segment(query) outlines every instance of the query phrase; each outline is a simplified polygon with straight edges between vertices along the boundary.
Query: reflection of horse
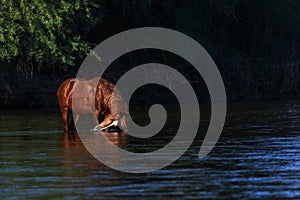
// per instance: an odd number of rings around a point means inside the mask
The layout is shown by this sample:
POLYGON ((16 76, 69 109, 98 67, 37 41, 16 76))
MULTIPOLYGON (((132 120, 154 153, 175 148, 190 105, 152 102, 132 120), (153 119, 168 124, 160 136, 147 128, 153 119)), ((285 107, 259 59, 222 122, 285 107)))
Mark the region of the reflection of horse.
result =
POLYGON ((105 79, 96 77, 90 80, 81 80, 73 78, 68 79, 63 82, 58 89, 57 93, 58 101, 60 108, 64 125, 64 130, 68 130, 70 128, 68 122, 68 111, 71 110, 75 113, 74 118, 74 124, 76 125, 79 119, 80 114, 93 114, 94 125, 100 124, 100 128, 106 127, 111 124, 114 120, 118 120, 120 128, 126 129, 126 114, 127 110, 126 105, 118 91, 113 89, 116 87, 105 79), (100 117, 104 117, 103 122, 99 121, 100 117), (75 86, 77 92, 74 93, 75 86), (92 87, 96 85, 96 88, 92 87), (74 103, 72 108, 72 102, 74 103), (114 92, 114 95, 111 94, 114 92))
MULTIPOLYGON (((63 165, 66 166, 76 166, 80 165, 94 166, 105 167, 89 153, 82 142, 79 135, 76 131, 71 133, 66 131, 65 131, 61 139, 61 143, 63 150, 63 165)), ((120 148, 126 145, 127 139, 126 140, 126 135, 124 132, 120 133, 107 133, 103 132, 98 134, 104 134, 109 140, 112 144, 120 148)), ((84 176, 86 176, 88 171, 84 170, 83 169, 84 176)), ((77 170, 75 174, 74 172, 74 176, 80 175, 77 170)), ((109 148, 105 148, 105 145, 101 147, 103 147, 104 152, 109 148)), ((97 143, 97 140, 93 142, 97 143)), ((106 144, 109 145, 111 144, 106 144)))

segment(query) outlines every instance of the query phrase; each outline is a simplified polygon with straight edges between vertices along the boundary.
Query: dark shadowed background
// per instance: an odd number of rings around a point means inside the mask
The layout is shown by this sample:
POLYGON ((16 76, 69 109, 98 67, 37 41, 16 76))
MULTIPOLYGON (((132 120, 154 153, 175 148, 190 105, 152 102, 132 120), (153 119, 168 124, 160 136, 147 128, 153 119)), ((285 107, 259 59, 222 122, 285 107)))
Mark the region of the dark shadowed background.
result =
MULTIPOLYGON (((293 98, 299 98, 300 82, 300 34, 299 30, 300 18, 300 2, 292 0, 282 1, 265 0, 199 1, 162 1, 156 0, 136 1, 95 1, 79 1, 72 2, 64 1, 53 4, 46 1, 18 2, 8 1, 1 6, 0 35, 0 101, 1 107, 30 106, 44 106, 51 107, 56 106, 56 89, 64 79, 75 76, 79 67, 87 52, 105 39, 119 32, 137 27, 154 26, 169 28, 179 31, 191 37, 200 43, 209 53, 217 65, 221 73, 225 84, 229 101, 244 100, 250 100, 293 98)), ((181 71, 200 93, 206 90, 201 77, 194 73, 192 67, 183 60, 167 52, 141 50, 123 56, 115 62, 113 69, 106 74, 106 78, 115 80, 125 72, 127 67, 149 62, 154 60, 158 62, 167 64, 181 71)), ((207 94, 201 94, 201 100, 208 101, 207 94)))

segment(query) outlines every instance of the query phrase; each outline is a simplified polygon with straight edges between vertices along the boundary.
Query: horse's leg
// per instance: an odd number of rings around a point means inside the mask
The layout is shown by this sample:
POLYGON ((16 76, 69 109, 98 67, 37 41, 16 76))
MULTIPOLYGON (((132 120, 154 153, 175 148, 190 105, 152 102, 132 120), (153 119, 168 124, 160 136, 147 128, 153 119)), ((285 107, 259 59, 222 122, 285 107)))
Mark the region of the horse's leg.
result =
POLYGON ((93 122, 94 126, 97 126, 99 123, 99 115, 100 117, 99 112, 100 111, 96 110, 93 115, 93 122))
POLYGON ((67 106, 63 106, 59 109, 61 110, 62 118, 64 125, 64 131, 68 131, 69 128, 68 123, 68 108, 67 106))
POLYGON ((77 112, 74 117, 74 130, 76 126, 80 116, 77 112))
POLYGON ((68 123, 68 117, 69 113, 68 112, 70 108, 71 110, 71 104, 70 99, 73 89, 75 83, 75 79, 73 78, 72 78, 64 81, 59 87, 57 91, 57 96, 60 109, 62 115, 62 119, 64 124, 64 130, 67 131, 70 127, 68 123))
POLYGON ((75 125, 72 112, 70 108, 68 110, 68 122, 69 130, 75 130, 75 125))

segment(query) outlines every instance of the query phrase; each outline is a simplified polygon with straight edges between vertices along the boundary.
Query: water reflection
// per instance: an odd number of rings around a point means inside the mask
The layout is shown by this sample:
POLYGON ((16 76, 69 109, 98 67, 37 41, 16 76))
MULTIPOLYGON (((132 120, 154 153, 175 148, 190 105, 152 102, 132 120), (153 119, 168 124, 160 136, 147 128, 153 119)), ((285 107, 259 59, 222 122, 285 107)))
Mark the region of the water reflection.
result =
MULTIPOLYGON (((63 151, 63 155, 65 162, 63 162, 64 166, 82 165, 93 166, 102 166, 102 164, 93 157, 86 149, 80 138, 79 134, 75 131, 76 132, 64 132, 64 133, 61 140, 62 144, 63 151)), ((98 133, 85 133, 88 134, 94 134, 92 135, 102 134, 114 145, 118 146, 119 147, 123 147, 126 143, 127 138, 125 133, 116 133, 104 132, 100 132, 98 133)), ((106 147, 105 149, 105 145, 101 146, 100 148, 105 151, 102 153, 105 153, 106 147)), ((93 141, 96 142, 97 144, 97 141, 93 141)))

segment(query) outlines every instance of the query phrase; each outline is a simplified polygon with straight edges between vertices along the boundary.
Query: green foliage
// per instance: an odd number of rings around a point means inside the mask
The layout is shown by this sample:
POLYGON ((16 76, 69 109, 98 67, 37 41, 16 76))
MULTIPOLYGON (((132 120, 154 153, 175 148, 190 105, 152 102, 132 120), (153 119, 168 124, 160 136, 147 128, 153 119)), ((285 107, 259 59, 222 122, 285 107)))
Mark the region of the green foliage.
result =
POLYGON ((18 63, 18 67, 27 73, 32 73, 34 66, 39 67, 44 64, 57 65, 61 66, 66 65, 73 66, 76 57, 84 54, 90 49, 90 45, 83 39, 87 33, 95 24, 99 16, 93 15, 93 9, 100 7, 95 1, 81 0, 63 0, 59 1, 39 0, 0 0, 0 60, 5 61, 18 63))

